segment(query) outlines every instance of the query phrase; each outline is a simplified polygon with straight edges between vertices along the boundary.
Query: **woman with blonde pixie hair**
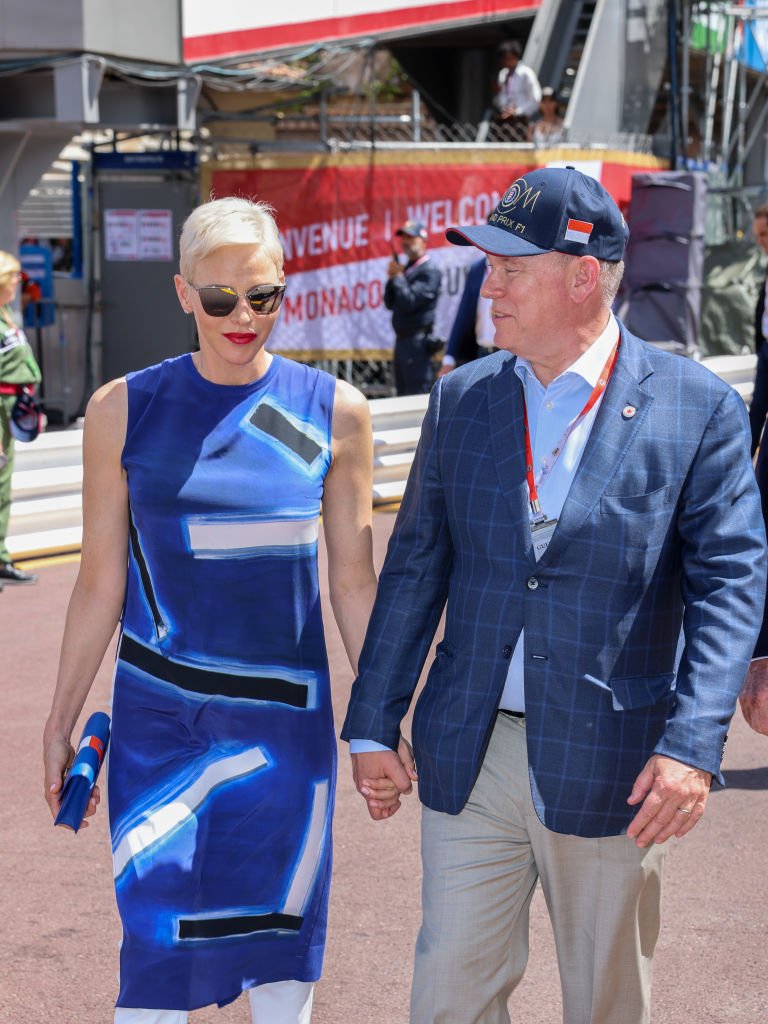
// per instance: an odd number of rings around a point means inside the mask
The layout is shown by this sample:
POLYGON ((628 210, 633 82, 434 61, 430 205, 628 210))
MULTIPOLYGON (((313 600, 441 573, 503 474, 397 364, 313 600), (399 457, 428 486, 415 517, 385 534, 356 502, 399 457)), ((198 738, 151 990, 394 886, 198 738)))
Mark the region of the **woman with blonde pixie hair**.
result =
MULTIPOLYGON (((84 443, 84 531, 81 566, 69 607, 58 679, 44 738, 46 799, 57 814, 63 775, 72 757, 71 734, 114 630, 121 619, 114 684, 108 790, 116 895, 123 928, 116 1024, 184 1024, 190 1009, 231 1002, 247 989, 256 1024, 308 1024, 314 983, 321 973, 329 886, 336 749, 317 575, 318 524, 322 508, 331 602, 351 664, 355 669, 376 586, 371 549, 372 444, 367 403, 355 389, 317 370, 270 353, 265 349, 286 289, 282 251, 271 209, 263 203, 229 198, 208 202, 191 213, 182 230, 176 290, 182 310, 195 318, 200 349, 104 385, 88 403, 84 443)), ((376 797, 385 808, 397 807, 397 791, 383 783, 376 797)), ((85 817, 95 812, 100 797, 96 790, 85 817)))
POLYGON ((40 371, 24 332, 17 323, 11 308, 21 279, 21 267, 19 261, 10 253, 0 250, 0 591, 5 583, 18 584, 36 583, 37 577, 13 565, 6 542, 11 504, 11 494, 15 447, 11 426, 11 412, 23 387, 35 387, 41 380, 40 371))

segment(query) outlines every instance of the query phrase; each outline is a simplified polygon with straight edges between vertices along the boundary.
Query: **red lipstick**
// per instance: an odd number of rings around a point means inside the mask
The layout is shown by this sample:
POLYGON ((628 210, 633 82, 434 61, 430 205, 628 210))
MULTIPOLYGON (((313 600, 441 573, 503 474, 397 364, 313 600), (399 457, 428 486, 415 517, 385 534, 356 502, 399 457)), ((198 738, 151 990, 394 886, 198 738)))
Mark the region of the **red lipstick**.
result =
POLYGON ((225 333, 225 337, 234 344, 239 345, 245 345, 250 343, 255 340, 256 336, 254 333, 225 333))

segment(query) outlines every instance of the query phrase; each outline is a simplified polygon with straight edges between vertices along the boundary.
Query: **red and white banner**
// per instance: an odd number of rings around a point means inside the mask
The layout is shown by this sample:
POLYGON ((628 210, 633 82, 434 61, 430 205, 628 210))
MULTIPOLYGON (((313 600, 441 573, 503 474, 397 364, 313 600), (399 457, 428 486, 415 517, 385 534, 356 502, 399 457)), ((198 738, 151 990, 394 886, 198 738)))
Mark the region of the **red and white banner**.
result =
MULTIPOLYGON (((391 313, 382 305, 387 263, 396 244, 395 231, 407 218, 422 221, 428 230, 429 254, 442 271, 442 290, 436 315, 435 334, 448 337, 469 264, 481 255, 476 248, 450 245, 444 234, 448 226, 483 224, 510 183, 533 168, 543 166, 536 153, 524 154, 531 159, 523 163, 521 154, 508 151, 460 151, 453 153, 406 152, 377 154, 350 154, 315 157, 262 158, 260 167, 247 170, 211 169, 210 179, 203 184, 216 197, 235 195, 267 201, 274 207, 286 258, 287 287, 280 317, 270 340, 270 349, 310 357, 386 354, 392 348, 391 313)), ((567 160, 550 161, 546 166, 572 165, 600 180, 624 209, 629 203, 632 173, 667 167, 655 158, 607 152, 602 160, 589 159, 593 154, 570 151, 567 160)))
POLYGON ((456 28, 464 24, 503 19, 519 15, 532 15, 541 5, 542 0, 385 0, 283 0, 278 4, 254 4, 252 0, 230 0, 220 5, 206 0, 182 0, 182 21, 184 60, 191 63, 201 61, 340 40, 382 35, 392 37, 430 29, 456 28))

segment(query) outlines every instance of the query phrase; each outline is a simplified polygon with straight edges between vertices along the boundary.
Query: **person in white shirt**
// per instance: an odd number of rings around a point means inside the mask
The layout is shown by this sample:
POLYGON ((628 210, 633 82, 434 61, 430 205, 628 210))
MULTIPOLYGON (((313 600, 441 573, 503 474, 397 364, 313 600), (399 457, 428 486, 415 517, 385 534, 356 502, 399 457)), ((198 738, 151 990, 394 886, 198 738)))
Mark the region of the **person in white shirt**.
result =
POLYGON ((494 101, 495 114, 497 122, 511 129, 519 135, 520 141, 526 141, 528 122, 538 114, 542 91, 534 70, 522 62, 520 44, 515 40, 508 40, 500 45, 498 52, 501 66, 497 79, 494 101))

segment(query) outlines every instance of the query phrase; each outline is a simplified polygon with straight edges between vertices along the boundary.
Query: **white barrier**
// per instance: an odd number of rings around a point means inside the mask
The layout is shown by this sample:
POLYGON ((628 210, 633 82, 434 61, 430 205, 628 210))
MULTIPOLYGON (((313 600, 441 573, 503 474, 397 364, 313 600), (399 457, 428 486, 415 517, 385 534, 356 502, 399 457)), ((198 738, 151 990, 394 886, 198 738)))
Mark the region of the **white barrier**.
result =
POLYGON ((32 557, 44 554, 79 550, 82 534, 81 490, 82 486, 82 426, 78 425, 66 430, 45 433, 29 444, 17 443, 12 488, 10 531, 7 541, 12 558, 32 557))
MULTIPOLYGON (((12 556, 18 559, 79 550, 82 536, 81 492, 82 480, 82 428, 78 425, 67 430, 44 434, 31 444, 18 444, 13 483, 10 532, 8 544, 12 556)), ((373 505, 380 505, 399 501, 402 496, 428 403, 428 395, 370 400, 374 444, 373 505)), ((735 388, 747 404, 751 400, 756 359, 754 355, 712 357, 703 361, 705 365, 735 388)))

